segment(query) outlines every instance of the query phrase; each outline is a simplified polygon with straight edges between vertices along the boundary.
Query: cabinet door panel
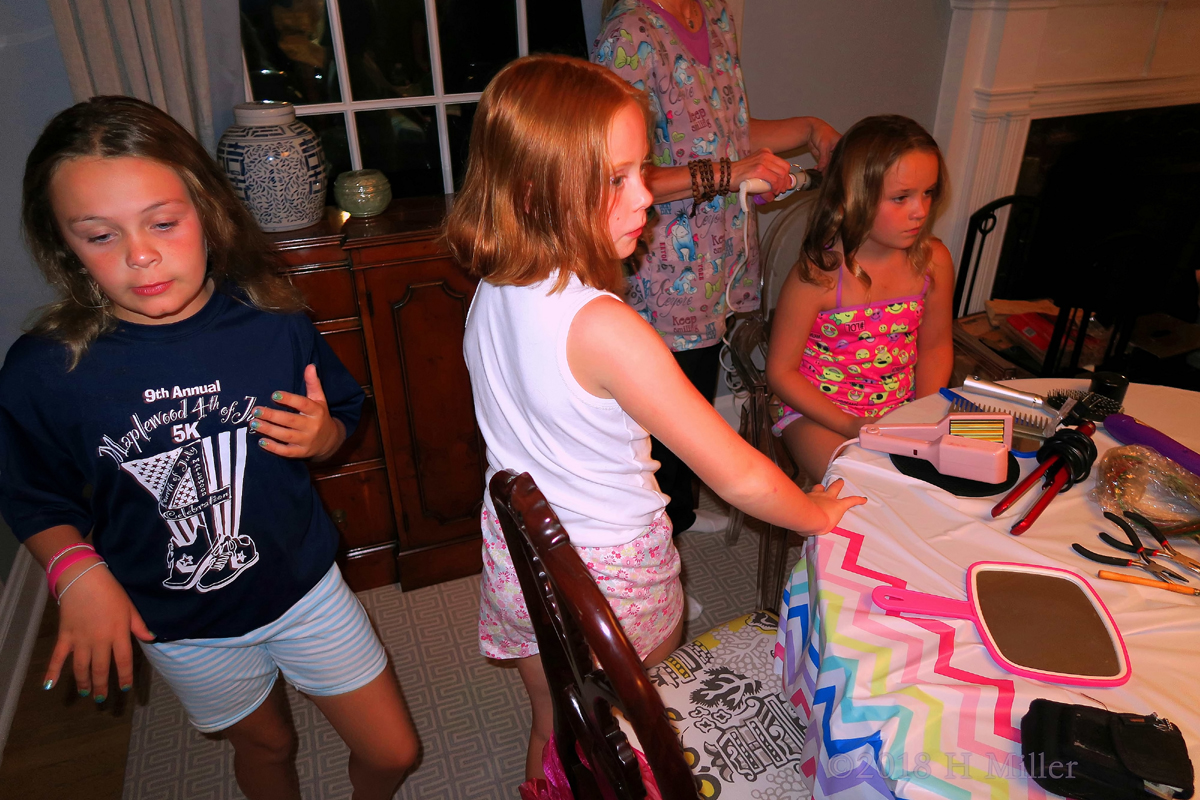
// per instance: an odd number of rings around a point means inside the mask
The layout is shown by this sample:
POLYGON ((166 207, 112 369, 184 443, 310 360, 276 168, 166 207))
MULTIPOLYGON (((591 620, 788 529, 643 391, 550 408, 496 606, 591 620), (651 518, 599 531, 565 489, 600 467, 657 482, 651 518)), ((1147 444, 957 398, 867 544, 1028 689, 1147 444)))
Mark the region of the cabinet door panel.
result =
POLYGON ((393 454, 404 528, 401 534, 401 549, 432 545, 463 537, 479 536, 478 510, 482 499, 485 464, 481 439, 475 423, 469 378, 462 354, 462 331, 476 283, 449 258, 437 258, 370 270, 365 273, 371 328, 379 367, 376 386, 386 416, 385 437, 393 454))

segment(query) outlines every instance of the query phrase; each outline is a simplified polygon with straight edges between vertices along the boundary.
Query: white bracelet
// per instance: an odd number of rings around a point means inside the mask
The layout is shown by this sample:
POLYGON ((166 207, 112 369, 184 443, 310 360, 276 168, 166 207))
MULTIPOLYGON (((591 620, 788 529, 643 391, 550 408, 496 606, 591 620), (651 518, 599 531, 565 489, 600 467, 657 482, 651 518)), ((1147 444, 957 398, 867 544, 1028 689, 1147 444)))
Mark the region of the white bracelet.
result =
POLYGON ((61 606, 61 600, 63 596, 72 585, 89 572, 99 566, 105 566, 107 569, 107 564, 105 561, 101 560, 85 569, 69 582, 58 594, 57 602, 61 606))

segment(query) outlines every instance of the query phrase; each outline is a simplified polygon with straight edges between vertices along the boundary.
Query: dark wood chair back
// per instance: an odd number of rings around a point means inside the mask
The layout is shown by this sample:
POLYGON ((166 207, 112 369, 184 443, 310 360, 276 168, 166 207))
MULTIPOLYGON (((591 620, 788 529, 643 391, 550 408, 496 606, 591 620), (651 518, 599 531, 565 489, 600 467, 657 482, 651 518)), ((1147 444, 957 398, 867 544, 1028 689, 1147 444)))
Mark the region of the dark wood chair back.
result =
POLYGON ((570 542, 566 531, 529 475, 500 471, 491 478, 489 490, 524 595, 554 703, 555 742, 576 798, 639 799, 646 796, 635 753, 610 711, 618 707, 636 733, 664 800, 698 800, 697 790, 679 740, 666 715, 664 705, 610 607, 570 542), (583 766, 575 750, 578 744, 593 771, 583 766))

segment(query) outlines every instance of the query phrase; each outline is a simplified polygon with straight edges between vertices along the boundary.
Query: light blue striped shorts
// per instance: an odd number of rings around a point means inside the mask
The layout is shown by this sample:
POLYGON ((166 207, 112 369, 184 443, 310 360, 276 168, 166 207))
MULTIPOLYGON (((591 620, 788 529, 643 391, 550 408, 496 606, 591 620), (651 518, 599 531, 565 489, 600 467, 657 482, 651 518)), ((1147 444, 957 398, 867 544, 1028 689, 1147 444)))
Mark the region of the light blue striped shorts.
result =
POLYGON ((368 684, 386 668, 387 656, 363 608, 334 564, 322 579, 279 619, 241 636, 228 638, 188 639, 156 644, 139 643, 155 670, 163 677, 182 702, 194 727, 205 733, 220 731, 248 716, 268 697, 280 670, 288 682, 305 694, 319 696, 342 695, 368 684))

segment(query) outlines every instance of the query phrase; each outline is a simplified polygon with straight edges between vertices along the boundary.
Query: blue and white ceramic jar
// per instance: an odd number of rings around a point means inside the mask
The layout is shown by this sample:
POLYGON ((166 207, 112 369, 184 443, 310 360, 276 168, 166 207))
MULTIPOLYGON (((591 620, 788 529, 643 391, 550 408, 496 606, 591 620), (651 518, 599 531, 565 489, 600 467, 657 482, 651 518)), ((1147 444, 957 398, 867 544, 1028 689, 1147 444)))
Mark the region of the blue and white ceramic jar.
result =
POLYGON ((234 188, 264 231, 273 232, 294 230, 318 223, 324 212, 327 177, 326 164, 318 137, 310 128, 296 119, 294 106, 285 102, 249 102, 234 107, 235 124, 224 131, 217 148, 217 156, 234 188))

